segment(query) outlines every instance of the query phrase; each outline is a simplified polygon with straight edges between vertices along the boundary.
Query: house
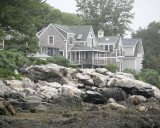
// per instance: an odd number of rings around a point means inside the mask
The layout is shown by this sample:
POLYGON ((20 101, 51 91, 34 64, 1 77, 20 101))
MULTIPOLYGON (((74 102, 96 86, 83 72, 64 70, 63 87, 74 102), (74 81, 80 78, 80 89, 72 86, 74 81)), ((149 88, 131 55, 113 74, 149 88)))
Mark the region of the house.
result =
POLYGON ((68 54, 69 44, 72 39, 70 38, 73 38, 74 34, 75 33, 73 33, 69 30, 67 26, 60 25, 56 25, 50 24, 48 26, 40 31, 36 34, 38 39, 39 39, 39 43, 40 49, 42 54, 46 54, 50 56, 54 56, 58 55, 65 56, 63 57, 68 58, 68 54))
POLYGON ((120 35, 114 36, 104 36, 104 32, 103 30, 99 30, 98 32, 97 43, 99 47, 99 49, 104 50, 107 52, 107 64, 112 63, 110 64, 114 64, 118 66, 120 71, 124 70, 123 69, 123 62, 124 54, 124 50, 121 37, 120 35))
POLYGON ((75 65, 81 66, 83 68, 87 67, 90 68, 102 66, 107 64, 106 51, 104 50, 99 49, 97 46, 97 42, 96 37, 93 30, 92 26, 70 26, 69 28, 74 34, 75 32, 74 40, 73 44, 69 44, 71 45, 71 48, 69 50, 70 57, 69 58, 71 63, 75 65))
POLYGON ((122 39, 124 50, 124 57, 125 55, 123 62, 123 68, 126 69, 126 68, 129 69, 133 69, 137 71, 140 71, 142 68, 142 63, 144 55, 144 53, 142 41, 141 39, 134 39, 128 38, 124 38, 122 39))
MULTIPOLYGON (((119 67, 119 71, 122 71, 127 68, 131 68, 136 70, 139 71, 142 67, 142 62, 144 54, 143 47, 141 39, 127 39, 123 38, 123 40, 120 35, 114 36, 104 36, 104 31, 99 29, 97 38, 95 34, 91 25, 77 26, 69 26, 54 24, 49 24, 48 26, 40 31, 36 34, 38 39, 39 39, 39 45, 41 50, 41 54, 44 56, 44 54, 49 56, 53 56, 60 55, 70 60, 71 64, 76 65, 82 68, 91 68, 98 67, 106 65, 110 63, 115 64, 119 67)), ((37 56, 40 57, 40 55, 37 56)))
POLYGON ((68 26, 60 25, 54 24, 56 25, 50 24, 48 26, 40 31, 36 34, 38 39, 39 39, 39 44, 41 51, 42 54, 46 54, 50 56, 60 55, 63 56, 71 61, 72 64, 77 65, 83 68, 84 67, 91 67, 105 65, 107 64, 107 62, 106 58, 100 58, 100 56, 105 57, 106 55, 106 51, 103 51, 99 49, 98 50, 96 38, 93 30, 92 26, 68 26))

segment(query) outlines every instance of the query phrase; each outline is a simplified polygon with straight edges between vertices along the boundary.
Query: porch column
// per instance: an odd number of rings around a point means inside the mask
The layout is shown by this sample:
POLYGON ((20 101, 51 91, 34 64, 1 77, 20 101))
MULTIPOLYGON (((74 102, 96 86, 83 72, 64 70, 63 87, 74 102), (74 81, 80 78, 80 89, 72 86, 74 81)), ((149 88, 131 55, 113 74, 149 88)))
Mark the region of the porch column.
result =
POLYGON ((99 63, 99 51, 98 53, 98 65, 99 63))
POLYGON ((94 52, 92 50, 92 67, 93 69, 94 61, 94 52))
POLYGON ((70 52, 70 63, 72 59, 71 52, 70 50, 70 52))
POLYGON ((75 62, 77 59, 77 52, 74 52, 75 57, 74 55, 75 59, 74 57, 75 62))
POLYGON ((79 53, 79 65, 80 63, 80 51, 79 53))

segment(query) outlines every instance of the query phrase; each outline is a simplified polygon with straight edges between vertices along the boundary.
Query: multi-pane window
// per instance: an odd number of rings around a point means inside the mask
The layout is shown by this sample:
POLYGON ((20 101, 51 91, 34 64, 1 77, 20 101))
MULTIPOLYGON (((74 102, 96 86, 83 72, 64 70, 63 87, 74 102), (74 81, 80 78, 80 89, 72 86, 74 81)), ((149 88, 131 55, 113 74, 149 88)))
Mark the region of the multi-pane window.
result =
POLYGON ((109 52, 113 52, 113 45, 105 45, 105 50, 109 52))
POLYGON ((48 39, 48 44, 54 44, 54 36, 49 36, 48 39))
POLYGON ((105 50, 108 51, 109 51, 108 45, 105 45, 105 50))

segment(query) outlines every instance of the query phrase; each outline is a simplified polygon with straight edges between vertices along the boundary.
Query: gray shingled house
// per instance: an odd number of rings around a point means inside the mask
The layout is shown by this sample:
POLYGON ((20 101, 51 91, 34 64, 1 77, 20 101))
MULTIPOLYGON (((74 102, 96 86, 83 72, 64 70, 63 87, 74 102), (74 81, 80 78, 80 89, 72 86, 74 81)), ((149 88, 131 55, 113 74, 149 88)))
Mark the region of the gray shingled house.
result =
POLYGON ((44 54, 46 54, 50 56, 60 55, 65 57, 69 59, 70 60, 72 64, 77 65, 83 68, 84 67, 90 67, 106 65, 107 64, 106 51, 101 50, 97 47, 97 43, 96 39, 92 26, 70 26, 60 25, 54 24, 56 25, 50 24, 48 26, 40 31, 36 34, 39 40, 39 45, 41 49, 41 53, 44 54))
POLYGON ((129 69, 133 69, 139 71, 140 71, 142 67, 142 63, 144 55, 144 53, 142 41, 141 39, 135 39, 126 38, 122 39, 122 40, 124 48, 124 56, 125 56, 123 64, 124 69, 128 68, 129 69))
POLYGON ((121 37, 120 35, 116 36, 104 36, 104 32, 103 30, 99 30, 98 32, 97 43, 99 47, 99 49, 100 49, 107 52, 107 64, 111 63, 112 64, 116 64, 119 68, 120 71, 124 70, 123 69, 123 65, 124 51, 121 37))
POLYGON ((40 54, 44 55, 53 56, 60 55, 70 60, 71 63, 78 66, 83 68, 90 67, 90 68, 103 66, 110 63, 112 64, 116 64, 119 68, 120 71, 122 71, 126 68, 131 68, 139 71, 142 67, 142 62, 144 53, 143 48, 142 41, 139 39, 122 39, 120 35, 114 36, 104 36, 104 31, 99 29, 98 33, 98 37, 95 36, 92 26, 88 25, 84 26, 69 26, 54 24, 49 24, 48 26, 40 31, 36 34, 38 39, 39 39, 39 45, 41 50, 40 54))

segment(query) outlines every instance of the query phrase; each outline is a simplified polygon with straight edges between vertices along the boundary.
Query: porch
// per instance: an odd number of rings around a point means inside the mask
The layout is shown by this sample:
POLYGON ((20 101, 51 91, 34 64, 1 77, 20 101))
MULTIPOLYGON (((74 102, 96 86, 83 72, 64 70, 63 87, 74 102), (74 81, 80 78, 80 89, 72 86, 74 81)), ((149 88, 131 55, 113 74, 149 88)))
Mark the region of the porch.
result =
POLYGON ((69 58, 71 63, 77 65, 93 65, 102 66, 107 64, 107 61, 106 52, 96 51, 70 51, 69 54, 69 58))

